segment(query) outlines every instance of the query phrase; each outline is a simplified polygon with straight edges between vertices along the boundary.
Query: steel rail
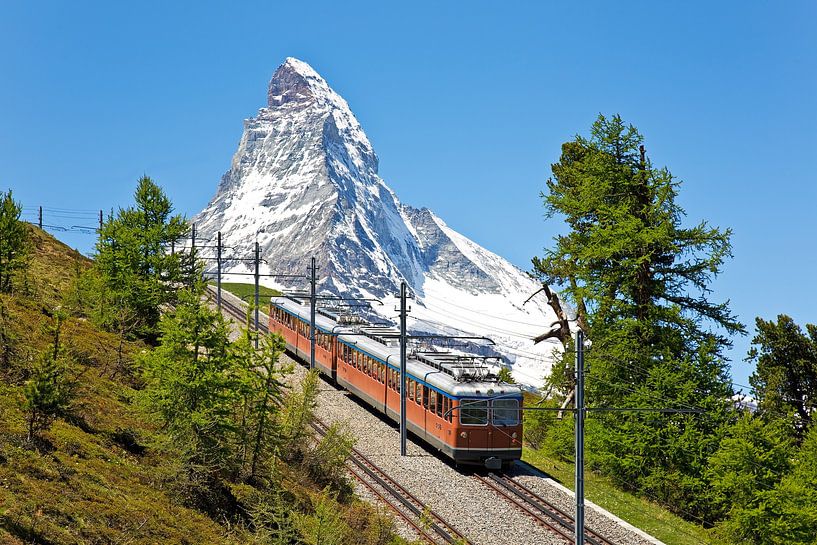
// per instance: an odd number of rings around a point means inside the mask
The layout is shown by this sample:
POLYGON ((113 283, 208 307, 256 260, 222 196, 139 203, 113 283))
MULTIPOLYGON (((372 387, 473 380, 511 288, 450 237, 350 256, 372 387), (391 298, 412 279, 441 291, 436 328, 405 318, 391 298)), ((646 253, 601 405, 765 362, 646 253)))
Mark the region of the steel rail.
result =
MULTIPOLYGON (((482 482, 499 493, 537 521, 549 527, 570 543, 575 541, 575 531, 574 520, 572 516, 539 495, 526 486, 505 475, 499 475, 492 473, 485 477, 479 475, 475 476, 482 482)), ((584 542, 591 545, 615 545, 612 541, 590 528, 585 527, 584 542)))
MULTIPOLYGON (((448 544, 469 544, 468 540, 443 518, 396 481, 361 452, 353 448, 348 464, 361 471, 395 499, 419 521, 408 520, 411 525, 434 544, 442 542, 448 544), (422 522, 426 518, 427 526, 437 537, 429 536, 422 522)), ((316 419, 310 424, 319 434, 324 435, 328 428, 321 420, 316 419)), ((405 518, 407 516, 398 509, 398 513, 405 518)))
POLYGON ((487 487, 511 503, 518 509, 534 519, 536 523, 545 526, 568 542, 572 542, 573 538, 572 529, 572 524, 567 528, 559 521, 553 521, 543 516, 530 506, 526 500, 520 498, 510 490, 502 484, 482 475, 475 475, 475 478, 487 487))

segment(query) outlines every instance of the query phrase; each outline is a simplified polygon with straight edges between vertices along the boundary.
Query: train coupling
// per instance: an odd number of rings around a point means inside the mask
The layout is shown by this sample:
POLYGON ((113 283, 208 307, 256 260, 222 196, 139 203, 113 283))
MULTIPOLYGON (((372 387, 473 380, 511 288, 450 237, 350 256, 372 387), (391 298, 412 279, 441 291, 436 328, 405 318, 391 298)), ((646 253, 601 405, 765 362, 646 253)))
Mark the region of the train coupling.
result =
POLYGON ((484 463, 486 469, 493 470, 500 470, 502 467, 502 460, 497 457, 490 457, 485 459, 484 463))

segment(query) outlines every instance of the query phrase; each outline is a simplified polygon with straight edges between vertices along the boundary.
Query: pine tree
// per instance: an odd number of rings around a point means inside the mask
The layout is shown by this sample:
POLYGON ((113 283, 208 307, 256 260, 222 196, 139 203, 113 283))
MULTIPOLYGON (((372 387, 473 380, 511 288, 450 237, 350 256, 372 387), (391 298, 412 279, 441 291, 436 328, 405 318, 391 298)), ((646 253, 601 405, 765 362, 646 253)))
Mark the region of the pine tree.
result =
POLYGON ((348 527, 343 520, 334 500, 327 487, 317 497, 314 506, 315 510, 313 515, 299 515, 298 524, 304 543, 308 545, 342 545, 345 541, 348 527))
POLYGON ((26 258, 28 251, 28 236, 25 224, 20 219, 22 209, 21 205, 13 200, 12 191, 10 190, 4 194, 0 194, 0 292, 7 293, 11 291, 14 275, 17 271, 24 269, 27 263, 26 258))
MULTIPOLYGON (((744 331, 726 304, 709 301, 709 284, 731 252, 730 230, 722 231, 703 222, 689 228, 682 225, 684 212, 675 201, 680 184, 666 168, 654 168, 645 153, 641 134, 618 117, 599 117, 591 128, 590 139, 579 136, 563 145, 560 161, 552 166, 553 177, 547 181, 548 193, 543 195, 548 216, 563 215, 569 229, 542 258, 533 258, 534 269, 544 283, 560 285, 560 295, 573 303, 593 345, 585 360, 592 373, 587 380, 587 400, 592 405, 616 407, 702 407, 707 416, 675 415, 615 414, 595 417, 588 424, 588 461, 626 487, 639 489, 663 500, 674 509, 702 510, 700 489, 707 457, 718 447, 718 431, 729 415, 731 390, 723 352, 730 344, 729 336, 744 331)), ((556 373, 568 377, 569 353, 556 373)))

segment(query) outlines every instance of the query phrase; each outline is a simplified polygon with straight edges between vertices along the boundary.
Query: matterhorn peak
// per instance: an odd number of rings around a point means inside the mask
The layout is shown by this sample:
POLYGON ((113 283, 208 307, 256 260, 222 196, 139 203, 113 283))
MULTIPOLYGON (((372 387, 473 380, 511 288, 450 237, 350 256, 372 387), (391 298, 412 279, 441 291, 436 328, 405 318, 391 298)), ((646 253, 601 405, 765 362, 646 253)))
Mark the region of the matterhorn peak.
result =
MULTIPOLYGON (((303 275, 314 256, 317 260, 320 289, 342 296, 386 300, 405 282, 416 296, 411 327, 417 331, 488 335, 495 340, 497 348, 479 348, 503 355, 512 363, 518 379, 540 384, 552 347, 532 344, 532 337, 541 333, 554 319, 548 304, 535 301, 523 308, 522 302, 540 286, 510 263, 457 233, 428 209, 417 210, 402 203, 378 174, 378 160, 370 142, 345 100, 307 63, 290 56, 276 70, 269 83, 267 103, 255 117, 245 120, 244 131, 231 165, 209 205, 193 219, 200 237, 214 240, 220 232, 228 253, 223 257, 222 270, 244 281, 253 273, 246 260, 255 250, 256 240, 264 259, 263 273, 303 275)), ((387 314, 391 304, 370 312, 387 314)), ((295 284, 277 287, 302 288, 295 284)))
POLYGON ((270 81, 268 89, 268 107, 275 108, 290 103, 304 104, 317 103, 321 105, 331 105, 344 109, 348 109, 348 105, 309 64, 293 57, 288 57, 275 71, 270 81))

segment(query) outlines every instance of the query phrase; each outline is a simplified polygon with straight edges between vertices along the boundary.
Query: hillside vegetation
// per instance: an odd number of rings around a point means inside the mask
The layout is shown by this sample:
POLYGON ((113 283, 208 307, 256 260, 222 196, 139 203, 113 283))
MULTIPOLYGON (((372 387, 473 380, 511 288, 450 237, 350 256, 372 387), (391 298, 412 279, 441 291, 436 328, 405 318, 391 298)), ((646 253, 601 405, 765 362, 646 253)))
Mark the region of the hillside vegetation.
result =
MULTIPOLYGON (((25 244, 6 290, 0 291, 0 539, 0 544, 152 543, 308 543, 378 545, 404 542, 394 534, 391 518, 355 498, 342 468, 350 439, 337 430, 332 460, 320 458, 328 445, 316 444, 296 426, 299 418, 308 418, 317 392, 316 381, 305 380, 301 389, 282 387, 260 372, 237 376, 234 362, 215 389, 216 372, 201 366, 219 404, 213 409, 183 412, 171 405, 156 401, 166 384, 154 382, 159 372, 183 373, 186 342, 175 343, 174 331, 183 326, 185 317, 215 320, 210 338, 218 331, 220 320, 196 299, 180 299, 165 309, 155 325, 135 321, 125 307, 130 300, 112 296, 98 279, 99 266, 40 230, 25 224, 25 244), (244 415, 253 433, 234 424, 234 412, 223 412, 228 387, 245 393, 240 397, 253 412, 244 415), (190 434, 206 439, 208 425, 218 413, 224 431, 212 435, 224 458, 201 458, 216 452, 208 445, 195 445, 190 434), (282 408, 273 407, 267 396, 253 395, 275 390, 282 408), (224 462, 244 460, 226 469, 224 462), (123 322, 137 325, 131 328, 116 327, 123 322), (235 456, 236 449, 245 448, 243 457, 235 456), (254 380, 268 388, 253 388, 254 380)), ((247 336, 240 345, 225 344, 230 362, 248 361, 255 372, 263 362, 251 351, 240 353, 251 345, 247 336)), ((187 394, 202 382, 175 382, 187 394)), ((287 371, 271 360, 268 368, 278 375, 287 371)), ((207 362, 206 349, 193 359, 207 362)), ((149 279, 142 281, 146 293, 152 293, 149 279)))
MULTIPOLYGON (((33 226, 28 230, 32 249, 26 274, 20 277, 18 293, 0 295, 5 325, 14 341, 16 355, 2 371, 0 386, 0 532, 6 543, 114 543, 129 540, 133 543, 155 543, 234 542, 224 528, 201 513, 178 504, 166 479, 172 472, 172 461, 146 446, 156 430, 133 403, 136 383, 129 369, 117 365, 118 336, 97 329, 84 319, 69 316, 62 329, 62 341, 71 362, 67 372, 75 396, 69 411, 54 422, 50 430, 32 444, 27 441, 23 391, 31 363, 51 342, 47 330, 57 306, 66 305, 79 274, 90 267, 90 261, 33 226)), ((148 348, 141 342, 126 341, 124 351, 126 361, 131 362, 135 354, 148 348)))

